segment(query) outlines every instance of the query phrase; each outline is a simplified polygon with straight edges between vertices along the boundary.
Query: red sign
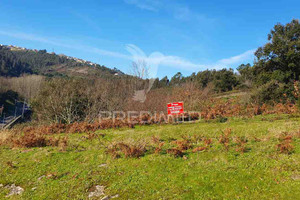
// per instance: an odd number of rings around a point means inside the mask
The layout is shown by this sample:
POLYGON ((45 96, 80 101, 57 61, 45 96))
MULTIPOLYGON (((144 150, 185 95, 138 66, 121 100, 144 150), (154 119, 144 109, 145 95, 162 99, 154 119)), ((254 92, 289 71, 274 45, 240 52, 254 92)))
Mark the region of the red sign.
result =
POLYGON ((183 114, 184 112, 183 106, 183 102, 177 102, 173 103, 170 103, 167 105, 168 109, 168 115, 172 115, 183 114))

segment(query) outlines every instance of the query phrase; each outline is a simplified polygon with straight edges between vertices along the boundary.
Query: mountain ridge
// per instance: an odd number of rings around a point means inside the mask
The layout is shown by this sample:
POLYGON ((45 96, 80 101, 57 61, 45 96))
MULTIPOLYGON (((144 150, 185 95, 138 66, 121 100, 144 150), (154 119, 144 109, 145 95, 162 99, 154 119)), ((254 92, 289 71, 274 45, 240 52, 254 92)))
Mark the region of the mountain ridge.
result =
POLYGON ((6 45, 0 44, 0 76, 13 77, 19 76, 23 74, 36 74, 48 76, 90 76, 105 77, 118 76, 122 76, 126 74, 116 68, 111 69, 105 66, 82 59, 62 54, 57 54, 53 52, 47 52, 46 50, 28 49, 23 47, 19 47, 14 45, 6 45))

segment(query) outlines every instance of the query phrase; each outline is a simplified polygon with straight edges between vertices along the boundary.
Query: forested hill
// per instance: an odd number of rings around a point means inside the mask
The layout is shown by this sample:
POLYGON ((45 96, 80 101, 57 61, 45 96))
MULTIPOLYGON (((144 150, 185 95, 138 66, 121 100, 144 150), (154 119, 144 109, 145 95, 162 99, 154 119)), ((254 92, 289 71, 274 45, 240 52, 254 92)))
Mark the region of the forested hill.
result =
POLYGON ((35 50, 9 45, 0 45, 0 76, 14 77, 19 76, 22 74, 39 74, 49 76, 89 76, 106 77, 118 75, 123 75, 123 73, 116 69, 111 69, 104 66, 80 59, 68 56, 61 54, 49 53, 45 50, 35 50))

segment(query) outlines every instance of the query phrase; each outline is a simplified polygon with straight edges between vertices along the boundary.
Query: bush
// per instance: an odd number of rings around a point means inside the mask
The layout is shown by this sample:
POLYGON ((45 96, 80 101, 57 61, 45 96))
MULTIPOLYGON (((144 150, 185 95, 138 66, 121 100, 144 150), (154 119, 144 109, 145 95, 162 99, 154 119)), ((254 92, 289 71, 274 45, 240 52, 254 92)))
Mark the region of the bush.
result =
POLYGON ((248 140, 244 137, 237 137, 236 140, 236 144, 237 146, 236 151, 239 152, 243 153, 247 152, 246 142, 247 144, 248 140))
POLYGON ((65 146, 67 143, 67 138, 62 138, 64 139, 58 138, 48 138, 44 135, 38 133, 34 133, 30 132, 32 133, 26 133, 21 136, 17 137, 16 135, 12 135, 4 141, 4 144, 13 147, 26 148, 39 147, 54 146, 58 146, 63 143, 64 143, 65 146))
POLYGON ((120 158, 122 154, 123 156, 124 154, 125 158, 129 157, 134 158, 138 158, 144 155, 147 150, 146 148, 146 144, 142 142, 140 143, 132 143, 118 142, 108 147, 107 153, 111 155, 112 155, 113 158, 120 158))
POLYGON ((226 128, 220 136, 219 139, 219 143, 223 144, 223 147, 224 145, 226 151, 230 150, 229 149, 229 145, 231 132, 232 130, 229 128, 227 128, 227 130, 226 128))
POLYGON ((280 135, 279 139, 280 143, 276 145, 277 149, 280 153, 289 154, 293 153, 294 149, 294 146, 292 144, 292 140, 293 136, 287 133, 284 133, 280 135))
POLYGON ((43 147, 47 146, 47 141, 45 137, 45 136, 40 135, 31 133, 26 133, 28 134, 25 134, 19 138, 15 139, 13 139, 13 146, 16 147, 24 147, 28 148, 35 147, 43 147))
POLYGON ((167 154, 170 154, 174 156, 175 157, 183 157, 184 154, 183 151, 180 150, 175 148, 171 148, 173 149, 167 149, 166 153, 167 151, 167 154))
POLYGON ((223 69, 221 70, 216 72, 213 83, 214 83, 215 89, 218 92, 224 92, 232 90, 236 87, 239 83, 235 75, 233 70, 232 69, 226 70, 228 69, 223 69))
POLYGON ((70 123, 81 120, 84 120, 86 116, 86 111, 88 103, 87 97, 83 91, 83 85, 81 82, 74 80, 55 79, 44 84, 44 86, 39 94, 32 103, 34 110, 39 118, 45 120, 54 122, 65 123, 70 123))
POLYGON ((192 146, 191 141, 186 139, 182 139, 184 140, 177 140, 172 142, 172 144, 175 144, 176 145, 178 150, 182 151, 190 149, 192 146))
POLYGON ((266 103, 270 103, 284 101, 289 98, 290 100, 290 98, 294 99, 292 93, 292 88, 293 88, 291 84, 278 83, 278 82, 273 80, 261 86, 253 91, 252 94, 251 98, 253 102, 260 104, 266 103))

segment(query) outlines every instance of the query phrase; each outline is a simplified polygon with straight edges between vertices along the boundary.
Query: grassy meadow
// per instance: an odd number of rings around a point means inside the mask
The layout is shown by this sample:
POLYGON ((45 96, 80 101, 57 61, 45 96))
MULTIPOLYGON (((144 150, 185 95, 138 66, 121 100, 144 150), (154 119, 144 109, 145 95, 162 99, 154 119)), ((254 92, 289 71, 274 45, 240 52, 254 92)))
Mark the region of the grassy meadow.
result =
MULTIPOLYGON (((225 124, 215 121, 178 124, 138 126, 133 129, 126 128, 102 130, 95 133, 81 133, 67 134, 68 142, 65 148, 57 147, 13 148, 0 145, 0 199, 100 199, 104 197, 118 199, 296 199, 300 197, 300 140, 299 133, 300 117, 289 115, 269 115, 250 118, 230 118, 225 124), (121 153, 117 159, 108 152, 111 146, 119 141, 128 144, 145 145, 146 150, 140 158, 126 157, 121 153), (291 145, 295 148, 288 153, 279 152, 276 145, 280 143, 279 137, 284 132, 294 134, 291 145), (176 140, 189 140, 193 141, 187 150, 182 151, 183 155, 177 157, 167 152, 176 140), (6 197, 10 190, 4 186, 12 184, 22 187, 25 191, 20 195, 14 195, 6 197), (220 141, 220 137, 226 129, 231 129, 227 150, 220 141), (96 185, 105 186, 103 195, 89 198, 90 193, 96 185), (237 138, 245 138, 244 151, 238 151, 237 138), (192 152, 195 147, 208 146, 205 150, 192 152), (164 144, 158 152, 156 140, 164 144), (205 144, 203 138, 211 139, 211 144, 205 144)), ((65 136, 66 134, 60 134, 53 137, 65 136)))

